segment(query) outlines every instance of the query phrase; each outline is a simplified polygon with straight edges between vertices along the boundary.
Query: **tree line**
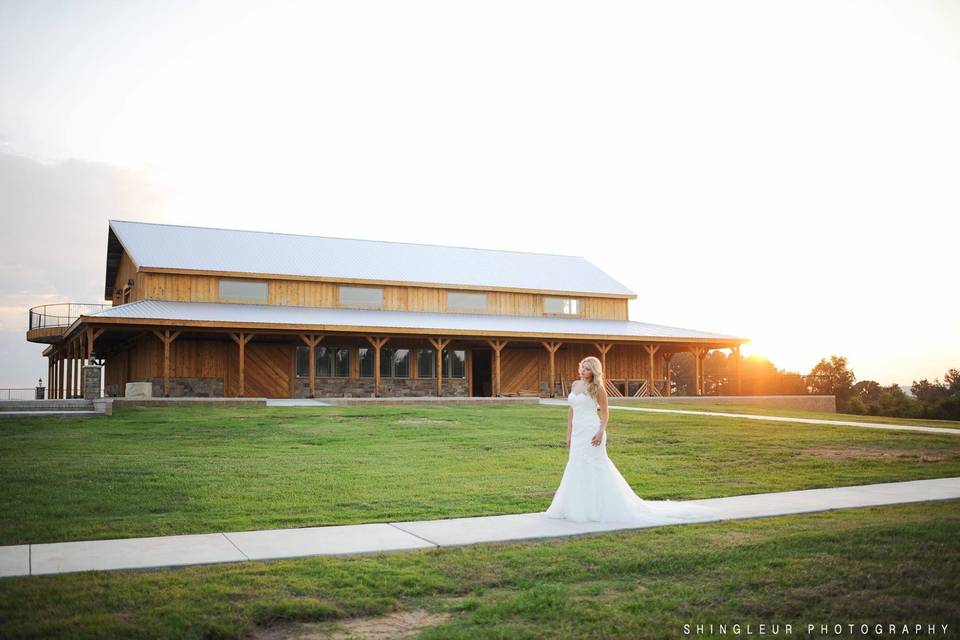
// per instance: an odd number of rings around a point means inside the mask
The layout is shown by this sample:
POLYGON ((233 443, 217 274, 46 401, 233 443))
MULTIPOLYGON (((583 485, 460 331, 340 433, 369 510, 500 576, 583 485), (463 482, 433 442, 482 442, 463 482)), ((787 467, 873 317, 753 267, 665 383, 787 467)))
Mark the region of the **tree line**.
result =
MULTIPOLYGON (((820 360, 807 375, 779 369, 763 356, 740 357, 741 395, 832 395, 836 397, 837 411, 843 413, 925 419, 960 420, 960 370, 952 367, 943 375, 943 379, 911 381, 909 396, 898 384, 884 386, 872 380, 857 380, 845 357, 833 355, 820 360)), ((704 395, 736 395, 735 354, 714 350, 704 358, 704 395)), ((671 362, 672 378, 674 382, 674 395, 694 395, 694 363, 692 354, 680 353, 671 362)))

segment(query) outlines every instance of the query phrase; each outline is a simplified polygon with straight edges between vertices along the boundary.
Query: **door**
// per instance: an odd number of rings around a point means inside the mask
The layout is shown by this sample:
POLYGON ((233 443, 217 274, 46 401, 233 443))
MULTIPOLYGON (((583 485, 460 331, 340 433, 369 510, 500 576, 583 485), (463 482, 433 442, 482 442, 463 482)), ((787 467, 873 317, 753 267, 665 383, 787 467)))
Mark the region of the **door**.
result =
MULTIPOLYGON (((288 398, 292 397, 292 378, 293 346, 289 344, 250 341, 245 347, 244 386, 244 397, 288 398)), ((231 348, 228 365, 230 374, 227 381, 228 390, 225 395, 229 397, 236 396, 239 389, 239 357, 237 348, 231 348)))
POLYGON ((492 349, 473 349, 471 356, 472 361, 471 370, 473 392, 473 396, 480 397, 492 397, 492 349))

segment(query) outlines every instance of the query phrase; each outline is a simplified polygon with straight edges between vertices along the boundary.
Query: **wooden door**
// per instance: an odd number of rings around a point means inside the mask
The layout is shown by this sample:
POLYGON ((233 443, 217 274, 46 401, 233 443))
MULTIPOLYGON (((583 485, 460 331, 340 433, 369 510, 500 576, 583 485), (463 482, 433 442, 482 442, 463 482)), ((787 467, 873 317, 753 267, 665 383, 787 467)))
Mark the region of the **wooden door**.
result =
MULTIPOLYGON (((293 395, 292 381, 294 349, 291 344, 259 342, 255 338, 245 346, 244 397, 289 398, 293 395)), ((230 352, 226 396, 235 397, 239 390, 239 349, 234 345, 230 352)))

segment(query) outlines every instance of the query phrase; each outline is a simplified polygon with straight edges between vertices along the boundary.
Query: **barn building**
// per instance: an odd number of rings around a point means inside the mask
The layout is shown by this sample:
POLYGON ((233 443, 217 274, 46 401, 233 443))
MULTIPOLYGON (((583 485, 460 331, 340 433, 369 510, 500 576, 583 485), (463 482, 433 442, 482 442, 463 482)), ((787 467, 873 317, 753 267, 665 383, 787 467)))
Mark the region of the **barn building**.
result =
POLYGON ((304 398, 308 397, 481 396, 564 396, 582 358, 593 354, 602 360, 611 396, 663 396, 671 394, 670 359, 680 351, 694 354, 696 395, 703 391, 703 358, 710 349, 738 349, 746 338, 630 321, 627 301, 638 296, 583 257, 537 253, 117 221, 110 221, 106 251, 104 305, 56 304, 31 309, 27 340, 47 343, 50 398, 81 397, 80 366, 87 361, 103 364, 103 393, 122 397, 127 382, 151 382, 154 396, 304 398))

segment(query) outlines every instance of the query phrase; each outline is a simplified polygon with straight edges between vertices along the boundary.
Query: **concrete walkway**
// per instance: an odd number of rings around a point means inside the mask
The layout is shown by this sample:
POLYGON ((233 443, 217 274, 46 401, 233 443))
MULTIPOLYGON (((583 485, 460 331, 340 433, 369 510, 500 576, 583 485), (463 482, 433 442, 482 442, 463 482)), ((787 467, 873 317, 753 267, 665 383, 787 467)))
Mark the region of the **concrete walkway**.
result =
POLYGON ((724 497, 686 501, 715 508, 714 513, 677 522, 657 522, 643 526, 571 522, 546 518, 543 513, 531 513, 418 521, 199 534, 106 540, 0 546, 0 576, 28 576, 92 570, 138 569, 326 555, 346 555, 393 551, 405 551, 486 543, 562 537, 609 531, 646 528, 664 525, 731 520, 813 512, 835 509, 960 498, 960 481, 960 477, 724 497))
MULTIPOLYGON (((926 426, 865 422, 842 420, 818 419, 769 415, 760 415, 713 411, 708 411, 617 406, 611 403, 616 401, 612 399, 609 409, 658 413, 665 413, 743 418, 762 421, 772 421, 843 426, 852 426, 882 429, 914 431, 955 435, 960 435, 960 428, 946 428, 926 426)), ((562 399, 541 399, 541 404, 560 405, 567 405, 569 401, 562 399)))

